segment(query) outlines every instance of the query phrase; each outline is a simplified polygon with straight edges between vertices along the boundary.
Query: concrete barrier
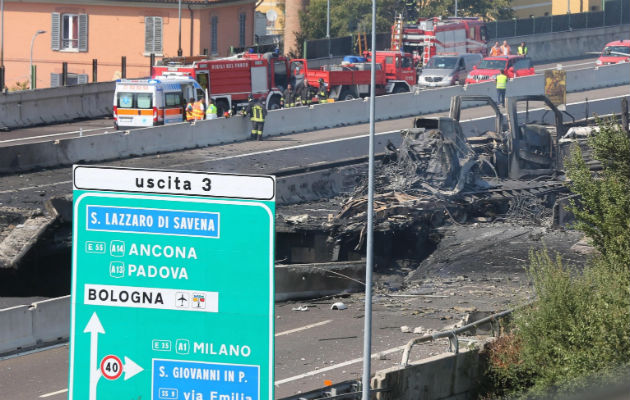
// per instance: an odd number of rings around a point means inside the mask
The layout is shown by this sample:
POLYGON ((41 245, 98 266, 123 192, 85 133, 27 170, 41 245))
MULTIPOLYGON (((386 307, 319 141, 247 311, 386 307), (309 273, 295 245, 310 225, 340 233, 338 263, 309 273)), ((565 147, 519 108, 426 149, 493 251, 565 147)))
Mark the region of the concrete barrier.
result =
POLYGON ((32 320, 32 335, 36 345, 47 344, 68 340, 69 338, 70 314, 70 295, 61 297, 50 299, 34 303, 31 308, 32 320))
MULTIPOLYGON (((522 40, 527 43, 529 57, 536 63, 551 62, 556 60, 571 59, 582 57, 590 52, 601 52, 605 44, 608 42, 627 38, 630 30, 630 24, 605 27, 584 29, 562 32, 558 32, 517 37, 497 38, 501 44, 503 40, 507 40, 514 52, 522 40)), ((488 28, 492 30, 492 25, 488 28)))
POLYGON ((11 92, 4 94, 0 94, 0 127, 15 128, 69 121, 80 118, 96 118, 112 114, 113 98, 115 82, 98 83, 27 91, 11 92))
POLYGON ((35 343, 32 328, 32 314, 28 305, 22 305, 0 310, 0 354, 11 352, 23 347, 27 347, 35 343))
POLYGON ((279 204, 292 204, 316 200, 333 197, 343 193, 350 193, 355 189, 361 178, 367 172, 367 164, 340 167, 326 170, 310 172, 294 175, 287 177, 277 177, 276 182, 276 202, 279 204))
MULTIPOLYGON (((189 149, 243 140, 249 136, 250 126, 246 118, 234 117, 198 122, 193 125, 184 123, 69 139, 0 148, 0 173, 14 173, 40 168, 49 168, 83 162, 96 162, 189 149)), ((362 99, 356 100, 274 111, 269 112, 265 127, 265 136, 271 136, 336 127, 369 122, 369 101, 362 99)), ((384 96, 376 98, 376 118, 381 120, 433 113, 448 110, 452 96, 460 94, 482 94, 496 96, 496 90, 492 82, 479 84, 422 91, 415 93, 384 96)), ((567 72, 567 87, 569 92, 630 83, 630 63, 601 67, 596 70, 590 69, 567 72)), ((543 77, 539 75, 515 79, 508 83, 507 95, 542 94, 544 90, 543 77)))
POLYGON ((281 301, 303 299, 346 293, 357 292, 363 290, 365 286, 358 282, 365 280, 365 261, 349 261, 347 262, 303 264, 283 265, 277 265, 275 269, 275 301, 281 301))
POLYGON ((482 375, 484 368, 478 350, 468 350, 456 354, 450 353, 445 353, 420 361, 412 363, 406 367, 398 366, 376 372, 371 382, 372 389, 386 389, 376 395, 376 400, 399 400, 434 399, 451 400, 471 398, 470 393, 478 387, 479 379, 482 375))

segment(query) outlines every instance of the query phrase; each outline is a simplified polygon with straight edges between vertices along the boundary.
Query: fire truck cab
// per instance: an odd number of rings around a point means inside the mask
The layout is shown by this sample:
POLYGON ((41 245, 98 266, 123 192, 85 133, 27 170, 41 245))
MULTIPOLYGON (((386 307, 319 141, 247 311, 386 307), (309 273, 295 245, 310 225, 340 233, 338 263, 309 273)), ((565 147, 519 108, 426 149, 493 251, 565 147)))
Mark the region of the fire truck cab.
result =
POLYGON ((183 75, 193 77, 208 93, 209 98, 213 99, 220 115, 229 110, 236 110, 239 104, 245 104, 250 93, 255 98, 262 100, 270 110, 279 108, 282 92, 286 86, 289 79, 288 72, 288 60, 284 57, 269 53, 261 54, 247 53, 240 56, 213 60, 195 60, 190 63, 185 63, 186 60, 166 59, 152 68, 152 76, 183 75))
POLYGON ((413 53, 421 60, 422 65, 425 65, 432 56, 441 53, 459 54, 464 53, 479 53, 486 55, 487 30, 484 21, 478 18, 420 18, 415 24, 405 24, 402 17, 398 17, 392 27, 391 46, 392 50, 396 50, 413 53))

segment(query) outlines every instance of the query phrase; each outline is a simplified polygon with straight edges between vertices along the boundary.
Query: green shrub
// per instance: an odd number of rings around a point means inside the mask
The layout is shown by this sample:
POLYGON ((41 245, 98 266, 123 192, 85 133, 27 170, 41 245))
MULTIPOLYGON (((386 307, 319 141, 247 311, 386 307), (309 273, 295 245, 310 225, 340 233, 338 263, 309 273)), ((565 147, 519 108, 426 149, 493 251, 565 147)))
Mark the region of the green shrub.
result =
POLYGON ((584 232, 591 240, 598 253, 582 271, 564 265, 559 257, 551 258, 546 250, 530 253, 529 277, 533 283, 536 297, 534 303, 515 312, 512 335, 495 343, 489 351, 489 367, 487 377, 490 381, 490 388, 485 395, 518 398, 552 397, 556 394, 575 393, 599 381, 615 381, 620 371, 627 371, 630 361, 630 138, 621 128, 610 121, 600 123, 600 133, 588 140, 595 159, 601 161, 604 169, 596 175, 590 171, 579 148, 574 148, 566 164, 570 190, 580 196, 571 206, 577 221, 574 227, 584 232))

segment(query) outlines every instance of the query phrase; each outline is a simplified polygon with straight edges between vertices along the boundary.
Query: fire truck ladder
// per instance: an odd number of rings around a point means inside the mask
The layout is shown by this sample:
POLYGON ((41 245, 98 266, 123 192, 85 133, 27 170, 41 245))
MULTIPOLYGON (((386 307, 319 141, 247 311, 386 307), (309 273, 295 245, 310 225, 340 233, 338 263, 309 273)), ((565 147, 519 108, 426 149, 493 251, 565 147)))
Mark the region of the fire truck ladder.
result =
POLYGON ((363 51, 368 51, 367 41, 367 37, 365 33, 360 31, 357 34, 357 46, 359 51, 358 55, 363 55, 363 51))
POLYGON ((391 50, 399 50, 402 48, 403 32, 403 19, 402 14, 398 14, 398 16, 396 17, 394 25, 392 29, 391 46, 391 50))

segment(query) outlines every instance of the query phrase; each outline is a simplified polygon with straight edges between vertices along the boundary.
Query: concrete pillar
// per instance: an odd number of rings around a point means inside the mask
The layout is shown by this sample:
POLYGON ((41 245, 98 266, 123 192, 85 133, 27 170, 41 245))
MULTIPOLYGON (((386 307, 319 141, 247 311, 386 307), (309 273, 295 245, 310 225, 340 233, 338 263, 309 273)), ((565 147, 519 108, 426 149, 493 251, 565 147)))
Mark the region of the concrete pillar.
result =
MULTIPOLYGON (((309 0, 285 0, 285 13, 284 36, 284 53, 287 54, 291 52, 295 52, 297 48, 295 33, 301 31, 300 24, 299 15, 301 11, 304 11, 309 3, 309 0)), ((301 54, 297 56, 301 56, 301 54)))

